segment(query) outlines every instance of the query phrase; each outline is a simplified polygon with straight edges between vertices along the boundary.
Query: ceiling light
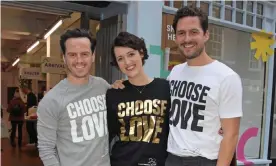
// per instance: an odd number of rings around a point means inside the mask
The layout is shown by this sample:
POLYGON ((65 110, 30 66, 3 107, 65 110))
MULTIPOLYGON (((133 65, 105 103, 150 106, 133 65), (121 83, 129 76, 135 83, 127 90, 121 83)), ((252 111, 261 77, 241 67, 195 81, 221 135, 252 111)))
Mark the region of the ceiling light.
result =
POLYGON ((39 43, 39 41, 35 42, 32 46, 28 48, 27 53, 34 49, 39 43))
POLYGON ((13 62, 12 66, 15 66, 20 60, 20 58, 18 58, 13 62))
POLYGON ((44 35, 44 39, 47 39, 61 24, 62 26, 62 20, 59 20, 48 32, 44 35))

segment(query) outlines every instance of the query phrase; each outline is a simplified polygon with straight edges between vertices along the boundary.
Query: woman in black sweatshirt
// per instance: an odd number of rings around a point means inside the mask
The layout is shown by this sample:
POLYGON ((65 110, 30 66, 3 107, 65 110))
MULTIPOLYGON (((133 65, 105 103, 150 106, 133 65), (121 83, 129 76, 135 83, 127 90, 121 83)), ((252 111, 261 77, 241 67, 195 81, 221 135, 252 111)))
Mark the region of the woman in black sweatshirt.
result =
POLYGON ((145 60, 149 58, 144 40, 134 35, 127 32, 122 32, 115 38, 111 52, 112 54, 112 65, 116 66, 123 73, 129 78, 123 82, 125 89, 108 89, 106 97, 108 126, 110 137, 110 141, 114 143, 111 149, 111 166, 135 166, 139 165, 164 166, 167 155, 167 141, 169 129, 168 119, 169 121, 170 99, 170 92, 169 83, 167 80, 158 78, 150 78, 144 71, 143 64, 144 66, 145 60))

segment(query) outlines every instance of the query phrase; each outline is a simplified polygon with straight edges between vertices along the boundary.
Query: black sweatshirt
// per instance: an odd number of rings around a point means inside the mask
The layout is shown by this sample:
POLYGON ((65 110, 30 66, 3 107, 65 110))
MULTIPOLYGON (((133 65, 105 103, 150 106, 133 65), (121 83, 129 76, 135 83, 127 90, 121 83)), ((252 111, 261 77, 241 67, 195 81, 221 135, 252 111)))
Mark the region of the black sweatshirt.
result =
POLYGON ((108 126, 110 137, 110 142, 114 137, 118 138, 111 150, 111 155, 110 157, 112 166, 128 166, 147 165, 164 166, 167 155, 167 141, 169 130, 168 119, 169 121, 170 99, 170 93, 169 82, 163 79, 155 78, 153 81, 145 86, 134 86, 128 81, 124 81, 125 89, 108 89, 106 97, 108 126))

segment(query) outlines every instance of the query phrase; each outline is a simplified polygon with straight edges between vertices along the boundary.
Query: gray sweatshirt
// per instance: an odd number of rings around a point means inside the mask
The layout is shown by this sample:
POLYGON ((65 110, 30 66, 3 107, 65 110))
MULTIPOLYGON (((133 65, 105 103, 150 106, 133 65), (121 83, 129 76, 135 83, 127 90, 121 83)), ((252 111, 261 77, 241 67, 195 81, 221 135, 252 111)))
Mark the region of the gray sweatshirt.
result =
POLYGON ((108 145, 108 135, 106 115, 106 110, 105 95, 107 90, 111 86, 102 78, 90 76, 88 84, 79 86, 73 85, 66 79, 61 81, 52 89, 48 92, 40 102, 38 108, 38 121, 37 126, 39 155, 45 166, 110 166, 108 145))

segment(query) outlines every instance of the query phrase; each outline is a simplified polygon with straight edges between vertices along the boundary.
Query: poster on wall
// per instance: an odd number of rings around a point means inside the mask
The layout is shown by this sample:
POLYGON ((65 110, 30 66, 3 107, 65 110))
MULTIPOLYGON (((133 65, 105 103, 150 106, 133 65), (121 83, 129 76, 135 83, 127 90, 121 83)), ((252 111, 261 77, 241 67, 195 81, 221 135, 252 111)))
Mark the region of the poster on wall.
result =
POLYGON ((41 69, 37 67, 31 67, 27 68, 20 68, 20 78, 23 79, 28 79, 41 80, 42 78, 42 76, 41 69))
POLYGON ((168 70, 170 71, 175 65, 183 63, 186 61, 185 57, 180 54, 177 46, 175 43, 175 34, 173 28, 173 23, 174 15, 163 13, 162 16, 162 40, 161 49, 163 50, 164 54, 164 70, 168 70))
POLYGON ((64 63, 62 59, 49 57, 42 57, 41 60, 41 69, 42 73, 46 73, 61 74, 66 74, 66 68, 64 63))

